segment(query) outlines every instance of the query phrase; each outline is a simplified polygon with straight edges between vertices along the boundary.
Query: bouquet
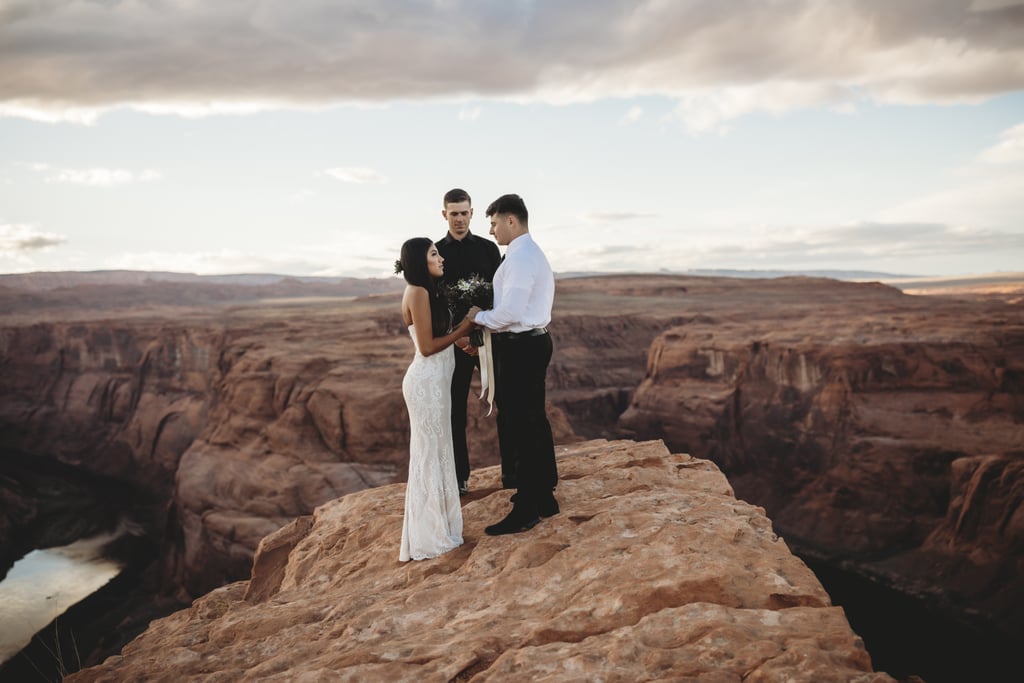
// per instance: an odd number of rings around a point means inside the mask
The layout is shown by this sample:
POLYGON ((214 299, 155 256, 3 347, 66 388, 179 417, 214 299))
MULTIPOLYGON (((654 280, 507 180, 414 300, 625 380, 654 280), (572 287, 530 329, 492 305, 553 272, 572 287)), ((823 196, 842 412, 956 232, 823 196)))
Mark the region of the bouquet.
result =
MULTIPOLYGON (((476 306, 487 311, 493 307, 493 285, 478 274, 474 273, 467 278, 463 278, 442 288, 447 299, 453 322, 456 325, 463 320, 471 307, 476 306)), ((489 403, 488 417, 492 412, 495 393, 493 357, 489 334, 485 335, 483 327, 471 330, 469 337, 472 345, 480 348, 479 354, 480 360, 481 390, 480 398, 485 400, 489 403)))
MULTIPOLYGON (((472 274, 468 278, 464 278, 444 287, 444 291, 452 317, 453 325, 461 322, 471 307, 476 306, 486 310, 493 306, 493 285, 477 274, 472 274)), ((471 333, 470 338, 473 345, 478 346, 482 345, 476 341, 483 335, 471 333)), ((479 333, 478 329, 472 332, 479 333)))

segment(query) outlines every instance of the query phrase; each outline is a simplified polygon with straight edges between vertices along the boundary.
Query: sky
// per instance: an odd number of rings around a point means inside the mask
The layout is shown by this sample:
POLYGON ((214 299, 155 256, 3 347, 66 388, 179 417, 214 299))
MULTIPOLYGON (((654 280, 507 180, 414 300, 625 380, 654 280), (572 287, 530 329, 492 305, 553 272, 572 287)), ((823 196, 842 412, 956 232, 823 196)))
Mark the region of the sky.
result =
POLYGON ((367 277, 388 277, 405 238, 445 236, 441 196, 459 186, 474 198, 473 232, 488 234, 487 205, 503 193, 520 193, 530 210, 530 231, 557 271, 657 272, 701 269, 866 271, 933 276, 1024 270, 1024 2, 997 0, 216 0, 0 0, 0 273, 113 269, 367 277))

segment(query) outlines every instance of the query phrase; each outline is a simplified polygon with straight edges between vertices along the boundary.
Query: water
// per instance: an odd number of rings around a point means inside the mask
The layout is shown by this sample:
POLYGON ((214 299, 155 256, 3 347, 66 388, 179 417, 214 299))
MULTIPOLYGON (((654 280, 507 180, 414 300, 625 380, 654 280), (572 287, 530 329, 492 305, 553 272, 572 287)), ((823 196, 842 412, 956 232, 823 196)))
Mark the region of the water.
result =
POLYGON ((123 567, 120 563, 101 557, 102 548, 125 532, 120 530, 77 541, 63 547, 32 551, 14 564, 6 577, 0 584, 0 604, 2 608, 0 623, 0 663, 6 662, 29 644, 36 633, 45 627, 75 604, 97 591, 120 573, 123 567))
POLYGON ((801 556, 830 595, 834 604, 842 607, 853 630, 862 638, 876 671, 884 671, 901 681, 914 674, 928 683, 956 683, 1020 680, 1022 643, 1013 641, 1008 637, 980 624, 969 624, 937 609, 933 605, 876 583, 856 574, 806 556, 801 556), (1004 676, 1007 671, 1015 672, 1009 679, 1004 676))
POLYGON ((143 586, 145 573, 155 565, 159 548, 156 531, 166 510, 162 501, 130 482, 105 477, 50 458, 0 451, 0 499, 9 500, 32 514, 15 512, 2 551, 4 566, 23 553, 0 583, 0 681, 60 681, 63 675, 117 651, 146 625, 164 604, 153 595, 157 591, 155 579, 143 586))

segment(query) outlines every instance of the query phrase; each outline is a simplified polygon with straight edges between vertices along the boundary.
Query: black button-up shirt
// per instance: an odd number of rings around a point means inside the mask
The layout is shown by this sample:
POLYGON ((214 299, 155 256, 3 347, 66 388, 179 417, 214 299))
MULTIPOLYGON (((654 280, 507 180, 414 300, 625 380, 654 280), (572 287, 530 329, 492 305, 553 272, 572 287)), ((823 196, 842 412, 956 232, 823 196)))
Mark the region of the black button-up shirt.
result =
POLYGON ((492 281, 501 259, 497 244, 488 239, 480 237, 469 232, 462 240, 455 240, 449 232, 435 244, 444 261, 444 270, 443 283, 452 284, 473 274, 477 274, 488 282, 492 281))

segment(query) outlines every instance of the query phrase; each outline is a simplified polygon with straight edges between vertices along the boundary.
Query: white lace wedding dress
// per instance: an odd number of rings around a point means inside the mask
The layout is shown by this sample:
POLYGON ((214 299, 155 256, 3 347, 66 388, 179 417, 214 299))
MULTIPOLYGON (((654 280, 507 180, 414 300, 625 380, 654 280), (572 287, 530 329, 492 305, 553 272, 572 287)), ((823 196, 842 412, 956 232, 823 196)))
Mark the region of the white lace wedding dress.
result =
MULTIPOLYGON (((451 401, 450 386, 455 363, 453 346, 430 356, 423 356, 417 346, 415 356, 403 380, 403 393, 409 414, 411 430, 409 456, 409 468, 400 552, 400 561, 429 559, 436 557, 463 544, 463 523, 454 462, 451 426, 451 401)), ((409 329, 415 346, 416 338, 414 328, 410 324, 409 329)))

